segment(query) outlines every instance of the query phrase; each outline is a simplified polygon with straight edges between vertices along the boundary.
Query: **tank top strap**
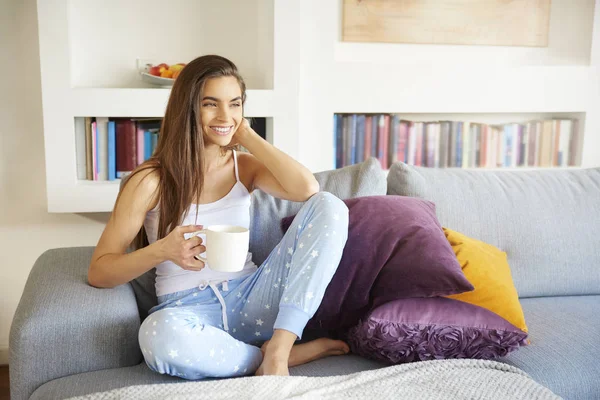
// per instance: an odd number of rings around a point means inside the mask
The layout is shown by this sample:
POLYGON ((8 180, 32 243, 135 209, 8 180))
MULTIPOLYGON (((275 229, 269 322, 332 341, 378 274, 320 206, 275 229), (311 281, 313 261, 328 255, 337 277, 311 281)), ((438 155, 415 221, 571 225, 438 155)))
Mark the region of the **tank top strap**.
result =
POLYGON ((237 156, 236 151, 237 150, 233 149, 234 167, 235 172, 236 180, 238 183, 240 181, 239 176, 238 169, 237 156))

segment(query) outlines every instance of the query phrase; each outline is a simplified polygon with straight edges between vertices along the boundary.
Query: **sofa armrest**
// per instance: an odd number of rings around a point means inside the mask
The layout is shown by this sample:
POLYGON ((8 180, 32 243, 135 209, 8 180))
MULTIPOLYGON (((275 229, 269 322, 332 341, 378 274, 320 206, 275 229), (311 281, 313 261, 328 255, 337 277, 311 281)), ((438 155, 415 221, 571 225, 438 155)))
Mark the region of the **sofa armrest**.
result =
POLYGON ((142 356, 138 343, 140 319, 134 292, 130 284, 124 284, 112 289, 101 289, 90 286, 87 282, 87 273, 94 247, 74 247, 48 250, 37 259, 30 273, 12 323, 9 341, 10 388, 12 399, 28 399, 35 389, 48 381, 70 375, 97 370, 137 365, 141 362, 142 356))

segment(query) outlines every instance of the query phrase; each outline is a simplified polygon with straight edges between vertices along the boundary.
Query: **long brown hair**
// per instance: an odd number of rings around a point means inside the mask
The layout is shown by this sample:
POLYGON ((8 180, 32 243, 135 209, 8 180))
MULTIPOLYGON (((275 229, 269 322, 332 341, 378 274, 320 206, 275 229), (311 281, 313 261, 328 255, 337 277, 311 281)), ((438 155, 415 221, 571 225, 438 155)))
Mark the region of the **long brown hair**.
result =
MULTIPOLYGON (((240 86, 243 105, 246 99, 246 86, 234 63, 223 57, 216 55, 205 55, 195 59, 184 67, 174 82, 160 130, 159 139, 154 154, 131 173, 128 178, 145 170, 150 169, 157 172, 159 177, 158 193, 159 215, 159 222, 157 239, 163 238, 177 226, 181 224, 186 215, 190 205, 194 202, 198 203, 202 192, 204 179, 204 140, 200 115, 201 98, 206 81, 212 78, 232 76, 236 78, 240 86)), ((143 226, 132 244, 134 249, 138 249, 149 244, 143 226)), ((233 144, 220 149, 224 152, 237 147, 233 144)), ((128 179, 123 184, 116 201, 117 203, 123 188, 127 183, 128 179)))

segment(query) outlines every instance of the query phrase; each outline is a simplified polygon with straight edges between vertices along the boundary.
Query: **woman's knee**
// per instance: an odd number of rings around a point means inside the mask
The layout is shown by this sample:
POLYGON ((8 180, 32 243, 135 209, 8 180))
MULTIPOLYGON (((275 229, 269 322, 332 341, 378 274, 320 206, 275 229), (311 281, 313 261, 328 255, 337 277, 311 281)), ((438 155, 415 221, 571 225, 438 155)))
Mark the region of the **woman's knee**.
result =
POLYGON ((341 217, 347 217, 348 213, 348 208, 344 202, 340 199, 331 193, 327 192, 318 192, 312 196, 309 200, 313 205, 324 212, 328 216, 337 220, 342 219, 341 217))

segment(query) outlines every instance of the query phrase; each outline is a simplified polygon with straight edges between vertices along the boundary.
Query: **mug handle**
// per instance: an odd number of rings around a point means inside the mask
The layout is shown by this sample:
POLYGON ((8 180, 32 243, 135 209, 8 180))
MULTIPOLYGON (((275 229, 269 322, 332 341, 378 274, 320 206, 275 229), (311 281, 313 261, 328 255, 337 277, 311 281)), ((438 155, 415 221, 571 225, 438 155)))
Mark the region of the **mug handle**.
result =
MULTIPOLYGON (((196 236, 200 234, 205 234, 207 230, 208 229, 203 229, 198 231, 197 231, 192 234, 189 239, 196 236)), ((206 264, 207 260, 206 258, 199 255, 195 255, 194 258, 198 260, 202 261, 206 264)))

